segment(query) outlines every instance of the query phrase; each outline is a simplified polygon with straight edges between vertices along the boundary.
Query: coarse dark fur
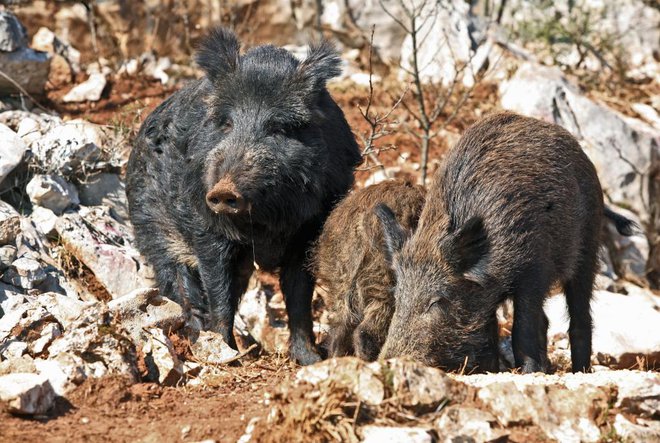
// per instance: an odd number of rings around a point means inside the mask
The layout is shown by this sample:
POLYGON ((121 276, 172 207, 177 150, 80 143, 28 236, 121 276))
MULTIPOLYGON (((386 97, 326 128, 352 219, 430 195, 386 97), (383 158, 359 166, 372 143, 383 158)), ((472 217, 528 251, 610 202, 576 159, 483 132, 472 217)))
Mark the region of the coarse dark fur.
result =
POLYGON ((398 229, 392 229, 392 217, 386 207, 377 208, 393 254, 397 280, 395 293, 396 307, 381 357, 410 355, 432 365, 455 369, 467 362, 493 361, 492 331, 495 309, 508 297, 514 303, 513 346, 516 365, 525 372, 548 371, 547 348, 547 318, 542 310, 545 298, 554 282, 564 287, 570 319, 569 333, 573 372, 590 369, 592 326, 590 302, 597 264, 603 215, 613 219, 620 230, 627 232, 625 219, 604 208, 601 187, 594 167, 571 134, 559 126, 509 113, 501 113, 487 117, 468 129, 450 153, 443 168, 437 172, 420 218, 418 229, 407 241, 398 229))
POLYGON ((158 286, 164 295, 182 303, 188 302, 194 311, 209 319, 206 327, 218 331, 231 346, 236 346, 232 331, 235 311, 256 262, 261 269, 279 272, 289 318, 292 357, 303 365, 320 360, 314 345, 311 315, 311 299, 315 279, 306 268, 306 257, 332 207, 352 186, 354 167, 361 161, 360 152, 342 112, 326 91, 325 82, 340 73, 340 59, 334 49, 325 42, 311 46, 306 60, 300 62, 284 49, 268 45, 253 48, 241 55, 237 38, 232 32, 218 27, 203 39, 196 60, 207 75, 168 98, 147 118, 141 128, 128 164, 127 187, 130 213, 139 249, 155 268, 158 286), (245 203, 240 210, 217 208, 211 192, 224 185, 245 203))
POLYGON ((329 355, 334 357, 354 355, 371 362, 376 359, 384 342, 394 308, 393 292, 394 284, 394 274, 385 255, 382 230, 373 209, 381 202, 389 206, 403 229, 411 231, 415 229, 424 203, 424 187, 397 181, 386 181, 353 192, 336 207, 328 218, 318 241, 314 258, 314 268, 319 284, 325 288, 327 293, 325 300, 328 306, 330 323, 328 345, 329 355))

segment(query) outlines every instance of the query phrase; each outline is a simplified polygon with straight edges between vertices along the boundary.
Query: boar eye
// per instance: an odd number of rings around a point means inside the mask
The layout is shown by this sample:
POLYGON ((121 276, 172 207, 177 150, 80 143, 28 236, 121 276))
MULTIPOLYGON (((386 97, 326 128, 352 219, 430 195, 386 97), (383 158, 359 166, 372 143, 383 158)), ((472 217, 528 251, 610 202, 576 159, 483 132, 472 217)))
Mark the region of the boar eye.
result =
POLYGON ((230 132, 233 128, 233 123, 231 119, 227 118, 221 122, 220 127, 219 126, 220 131, 226 134, 230 132))
POLYGON ((271 135, 286 136, 287 136, 289 131, 286 128, 282 127, 274 127, 276 128, 271 128, 270 133, 271 135))
POLYGON ((445 305, 447 301, 445 297, 440 296, 431 300, 431 301, 427 307, 426 312, 428 312, 432 309, 442 309, 445 305))

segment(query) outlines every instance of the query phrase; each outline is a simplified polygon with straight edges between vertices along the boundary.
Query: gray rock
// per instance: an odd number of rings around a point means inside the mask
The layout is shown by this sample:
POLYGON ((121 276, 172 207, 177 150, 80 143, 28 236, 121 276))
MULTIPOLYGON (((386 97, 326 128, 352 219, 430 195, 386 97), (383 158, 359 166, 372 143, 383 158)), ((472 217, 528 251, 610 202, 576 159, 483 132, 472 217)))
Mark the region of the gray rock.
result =
POLYGON ((45 269, 46 273, 46 278, 43 282, 39 284, 33 292, 41 296, 45 293, 55 293, 66 296, 68 298, 76 300, 81 299, 81 293, 85 293, 85 289, 80 287, 80 282, 69 277, 61 270, 53 266, 49 266, 45 269))
POLYGON ((22 293, 21 289, 12 285, 8 285, 4 283, 0 282, 0 308, 2 312, 1 316, 12 311, 24 303, 25 297, 22 293))
POLYGON ((57 323, 49 323, 40 331, 40 337, 34 341, 29 345, 29 352, 32 356, 36 356, 42 354, 55 339, 62 335, 62 331, 60 327, 57 323))
POLYGON ((0 51, 5 52, 11 52, 26 47, 28 42, 27 37, 27 32, 25 28, 16 16, 11 11, 0 11, 0 51))
POLYGON ((61 175, 68 176, 83 172, 87 173, 105 165, 103 158, 103 153, 100 147, 106 143, 107 139, 105 132, 97 125, 81 120, 73 120, 58 125, 54 125, 38 140, 31 145, 36 161, 44 171, 61 175))
POLYGON ((83 302, 77 299, 62 294, 51 292, 38 295, 38 302, 46 311, 50 313, 65 330, 71 329, 87 310, 97 311, 96 303, 90 302, 83 302))
POLYGON ((79 195, 81 204, 88 206, 95 206, 102 205, 110 207, 119 218, 123 220, 128 220, 128 207, 124 183, 117 174, 107 173, 98 173, 85 178, 79 185, 79 195))
POLYGON ((26 145, 17 134, 4 124, 0 123, 0 144, 3 148, 0 152, 0 184, 23 160, 24 155, 27 149, 26 145))
POLYGON ((647 418, 660 418, 660 374, 656 372, 646 371, 615 370, 617 371, 606 370, 588 374, 566 374, 558 381, 570 389, 578 392, 587 385, 602 388, 616 389, 616 399, 613 407, 620 408, 625 412, 647 418))
POLYGON ((569 82, 559 69, 525 62, 517 71, 511 80, 500 85, 501 105, 505 108, 563 126, 581 141, 585 151, 595 165, 605 192, 614 203, 625 202, 646 224, 650 219, 648 173, 658 166, 660 159, 660 132, 640 121, 626 117, 582 95, 577 87, 569 82))
POLYGON ((39 358, 34 360, 34 364, 38 373, 48 379, 57 395, 63 396, 72 389, 81 384, 87 378, 95 375, 102 376, 106 373, 102 370, 95 374, 91 369, 90 366, 94 365, 96 369, 99 369, 99 363, 102 367, 102 362, 96 362, 88 365, 80 356, 64 352, 51 357, 47 360, 39 358))
MULTIPOLYGON (((420 25, 417 38, 417 57, 421 81, 429 83, 439 83, 447 85, 452 83, 460 70, 460 64, 470 61, 472 54, 472 43, 470 32, 472 25, 470 18, 470 8, 469 4, 460 0, 451 0, 447 2, 417 2, 418 7, 423 4, 421 16, 430 18, 420 25)), ((413 64, 413 43, 412 38, 409 34, 404 40, 401 50, 401 78, 408 78, 413 64)), ((465 69, 464 83, 470 85, 474 83, 473 72, 469 69, 465 69)))
POLYGON ((12 285, 28 289, 33 289, 45 280, 46 274, 41 264, 37 260, 27 257, 21 257, 13 262, 11 268, 3 275, 3 281, 12 285))
POLYGON ((32 39, 31 46, 34 49, 62 56, 68 63, 74 73, 80 72, 80 52, 68 43, 57 37, 52 31, 42 26, 34 35, 32 39))
POLYGON ((146 75, 153 78, 159 80, 163 84, 167 84, 170 76, 165 72, 172 67, 171 60, 167 57, 161 57, 156 60, 154 56, 152 58, 143 61, 142 71, 146 75))
POLYGON ((25 354, 28 350, 28 344, 23 341, 15 339, 10 339, 4 341, 0 346, 0 355, 4 358, 8 359, 19 358, 25 354))
MULTIPOLYGON (((502 24, 518 33, 522 28, 531 24, 538 27, 552 19, 554 26, 570 28, 576 26, 573 22, 577 16, 588 21, 585 43, 591 40, 589 36, 606 41, 614 41, 616 45, 624 49, 622 56, 624 63, 634 69, 628 74, 636 78, 635 71, 652 76, 659 74, 655 56, 660 50, 660 12, 650 3, 640 0, 599 1, 587 0, 544 2, 542 7, 537 3, 520 0, 509 0, 503 16, 502 24)), ((562 46, 561 42, 556 42, 555 49, 568 53, 560 60, 573 67, 581 57, 576 48, 569 52, 562 46)), ((583 66, 592 70, 606 69, 597 57, 587 51, 583 66)), ((610 64, 614 64, 609 50, 596 47, 610 64)))
MULTIPOLYGON (((596 360, 614 367, 625 368, 635 366, 637 357, 643 357, 649 360, 649 364, 660 359, 660 335, 656 332, 660 321, 660 300, 650 292, 629 284, 625 285, 628 295, 614 293, 603 291, 594 291, 591 308, 594 326, 592 344, 594 356, 596 360)), ((547 299, 545 311, 550 321, 548 337, 568 332, 565 298, 562 294, 547 299)))
POLYGON ((589 374, 582 373, 554 375, 536 374, 521 375, 509 373, 463 376, 453 376, 456 380, 478 389, 477 396, 497 418, 502 425, 506 426, 512 423, 524 423, 537 425, 551 438, 561 441, 599 441, 600 433, 591 411, 599 409, 617 408, 631 414, 652 419, 657 418, 660 407, 660 374, 651 372, 620 370, 614 371, 604 370, 589 374))
POLYGON ((142 347, 142 351, 145 355, 145 360, 151 375, 161 384, 168 386, 175 385, 181 378, 184 373, 183 365, 176 355, 173 345, 169 339, 161 329, 153 328, 148 330, 149 337, 142 347))
POLYGON ((14 242, 17 236, 20 232, 20 215, 12 206, 5 202, 0 200, 0 245, 6 245, 14 242))
MULTIPOLYGON (((443 402, 451 398, 451 393, 455 383, 442 371, 438 369, 424 366, 411 360, 394 359, 383 363, 380 372, 388 374, 387 380, 390 390, 397 397, 399 404, 409 407, 435 408, 443 402)), ((381 364, 373 363, 369 366, 375 369, 381 364)))
POLYGON ((608 397, 602 390, 589 386, 576 391, 572 391, 562 387, 553 387, 536 384, 529 384, 523 387, 519 387, 513 382, 490 383, 478 390, 477 396, 483 402, 498 419, 501 424, 505 426, 515 423, 532 423, 538 425, 546 434, 550 438, 560 441, 576 441, 595 442, 600 440, 600 432, 590 413, 596 404, 606 408, 608 397))
POLYGON ((152 288, 141 288, 133 291, 108 303, 108 308, 118 319, 124 328, 136 342, 144 338, 144 330, 150 328, 160 328, 164 330, 176 330, 182 327, 186 321, 182 307, 170 299, 160 296, 158 289, 152 288))
POLYGON ((400 442, 421 443, 432 443, 434 440, 428 429, 416 427, 393 427, 369 425, 362 428, 363 443, 396 443, 400 442))
POLYGON ((17 373, 0 376, 0 401, 5 402, 10 413, 24 415, 39 415, 44 414, 52 407, 55 396, 55 393, 47 378, 40 375, 29 373, 17 373))
POLYGON ((75 186, 69 183, 61 177, 54 175, 48 175, 36 174, 27 185, 26 190, 32 203, 35 205, 41 206, 51 210, 58 215, 62 214, 67 208, 76 206, 80 203, 75 186))
POLYGON ((267 292, 260 287, 256 287, 246 292, 241 299, 236 317, 236 321, 239 331, 242 329, 261 345, 264 350, 271 353, 285 353, 288 347, 289 332, 287 327, 281 320, 282 317, 277 314, 275 306, 269 301, 267 292))
POLYGON ((20 129, 22 121, 29 120, 25 125, 25 132, 18 134, 21 138, 27 135, 35 129, 32 122, 37 122, 39 134, 43 134, 52 129, 63 124, 61 118, 56 116, 44 113, 38 113, 18 109, 14 109, 3 112, 0 112, 0 122, 18 133, 20 129))
POLYGON ((49 360, 36 359, 35 363, 40 373, 46 374, 57 391, 65 391, 78 384, 88 377, 100 377, 111 374, 125 376, 135 380, 137 373, 133 344, 129 338, 123 335, 123 331, 110 321, 110 317, 106 307, 100 304, 88 305, 79 317, 69 324, 62 335, 54 339, 48 348, 49 360))
POLYGON ((66 214, 57 221, 56 228, 65 248, 92 271, 99 282, 103 285, 113 298, 117 298, 127 294, 136 289, 152 286, 149 268, 142 262, 138 252, 126 243, 131 236, 129 231, 113 219, 101 208, 87 208, 75 214, 66 214))
POLYGON ((38 96, 44 94, 44 87, 47 81, 50 67, 51 56, 47 53, 41 52, 28 48, 22 48, 12 52, 0 52, 0 64, 3 68, 3 72, 14 82, 8 80, 4 77, 0 75, 0 95, 23 93, 23 91, 38 96), (22 89, 15 87, 16 82, 22 89))
POLYGON ((30 117, 26 117, 20 121, 19 125, 16 132, 19 137, 28 145, 29 145, 37 140, 41 137, 41 127, 40 123, 36 120, 30 117))
POLYGON ((233 349, 225 342, 220 334, 210 331, 200 331, 199 335, 191 348, 192 352, 196 359, 202 363, 217 364, 224 364, 233 359, 240 353, 233 349))
MULTIPOLYGON (((405 32, 383 9, 378 1, 336 0, 323 1, 323 11, 320 20, 324 27, 331 30, 342 37, 342 41, 346 41, 349 46, 359 48, 364 46, 368 42, 372 26, 375 26, 374 41, 374 50, 382 60, 389 64, 398 62, 401 54, 401 46, 405 37, 405 32), (354 29, 356 24, 359 29, 354 29)), ((312 25, 312 19, 304 14, 303 7, 299 7, 294 10, 299 28, 312 25)), ((383 3, 395 17, 402 17, 403 11, 398 1, 386 0, 383 3)))
POLYGON ((617 414, 614 423, 614 428, 618 436, 623 438, 624 441, 637 442, 660 442, 660 422, 656 421, 642 420, 638 419, 637 424, 633 423, 627 419, 621 414, 617 414))
POLYGON ((23 315, 28 311, 28 305, 20 304, 13 309, 4 313, 4 314, 0 319, 0 343, 3 343, 5 339, 9 337, 12 330, 19 324, 21 320, 23 315))
POLYGON ((58 217, 53 211, 47 208, 40 206, 33 207, 33 211, 30 215, 30 219, 34 225, 36 230, 43 235, 47 237, 52 235, 56 233, 55 227, 58 217))
POLYGON ((642 103, 635 103, 630 106, 639 116, 656 129, 660 131, 660 115, 652 106, 642 103))
POLYGON ((380 379, 381 367, 376 363, 370 365, 360 359, 352 357, 345 358, 332 358, 319 363, 302 368, 295 376, 298 383, 308 383, 314 386, 321 386, 327 388, 326 384, 330 383, 334 386, 350 390, 360 400, 370 405, 378 405, 382 403, 385 397, 385 386, 380 379))
POLYGON ((450 406, 444 410, 442 417, 435 422, 435 428, 441 437, 439 441, 443 441, 447 443, 453 443, 459 441, 467 441, 484 442, 494 440, 502 437, 508 433, 504 430, 499 428, 497 419, 493 414, 472 407, 454 406, 450 406))
POLYGON ((10 344, 13 342, 20 342, 31 337, 29 332, 38 328, 43 324, 50 321, 54 321, 53 316, 26 295, 25 302, 17 306, 0 318, 0 354, 6 354, 8 350, 10 355, 20 355, 27 350, 27 343, 23 344, 10 344))
POLYGON ((107 80, 105 75, 101 73, 92 73, 87 80, 73 87, 62 99, 65 103, 76 103, 90 101, 98 101, 101 97, 103 91, 107 83, 107 80))
POLYGON ((0 375, 3 375, 15 373, 36 373, 37 371, 33 358, 29 355, 24 355, 20 357, 8 359, 0 362, 0 375))

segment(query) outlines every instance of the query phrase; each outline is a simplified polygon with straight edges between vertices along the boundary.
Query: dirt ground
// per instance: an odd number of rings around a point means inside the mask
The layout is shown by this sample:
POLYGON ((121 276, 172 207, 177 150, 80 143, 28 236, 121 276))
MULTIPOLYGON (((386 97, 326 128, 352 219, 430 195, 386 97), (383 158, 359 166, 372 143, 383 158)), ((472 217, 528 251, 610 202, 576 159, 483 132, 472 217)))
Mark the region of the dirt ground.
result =
POLYGON ((191 442, 211 439, 220 442, 234 442, 243 434, 250 418, 262 416, 267 411, 264 401, 264 393, 281 383, 290 379, 297 368, 284 357, 266 356, 245 361, 240 366, 220 369, 217 375, 206 379, 203 386, 191 387, 164 387, 151 383, 133 384, 122 378, 89 379, 67 396, 67 400, 59 398, 54 409, 48 416, 31 419, 18 418, 5 412, 0 413, 0 442, 34 442, 42 440, 50 442, 167 442, 184 441, 191 442))

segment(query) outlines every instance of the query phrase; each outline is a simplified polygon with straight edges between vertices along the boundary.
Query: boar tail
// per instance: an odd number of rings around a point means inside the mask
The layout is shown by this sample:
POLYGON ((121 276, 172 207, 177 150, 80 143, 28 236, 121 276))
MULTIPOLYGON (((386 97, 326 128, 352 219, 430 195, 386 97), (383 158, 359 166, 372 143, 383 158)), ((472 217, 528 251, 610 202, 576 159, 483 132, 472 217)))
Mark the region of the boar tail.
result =
POLYGON ((617 213, 612 210, 608 207, 605 206, 604 215, 613 222, 619 234, 626 236, 630 236, 639 230, 639 226, 633 221, 624 216, 617 213))

